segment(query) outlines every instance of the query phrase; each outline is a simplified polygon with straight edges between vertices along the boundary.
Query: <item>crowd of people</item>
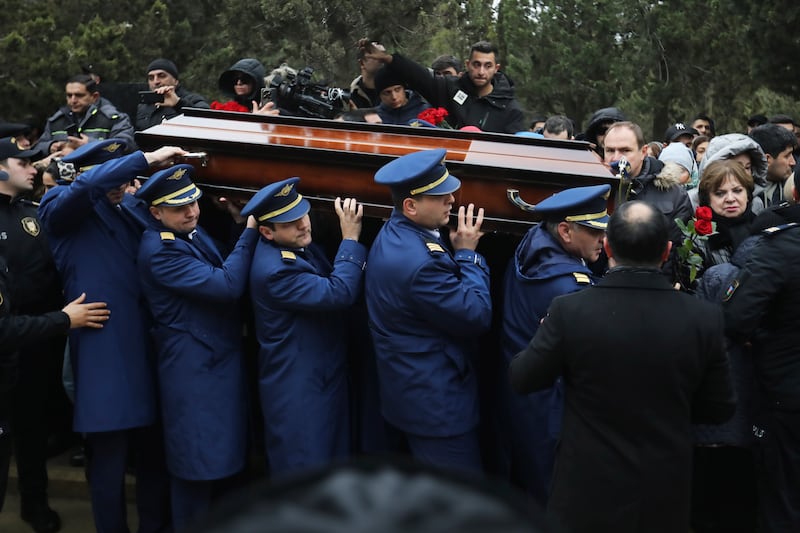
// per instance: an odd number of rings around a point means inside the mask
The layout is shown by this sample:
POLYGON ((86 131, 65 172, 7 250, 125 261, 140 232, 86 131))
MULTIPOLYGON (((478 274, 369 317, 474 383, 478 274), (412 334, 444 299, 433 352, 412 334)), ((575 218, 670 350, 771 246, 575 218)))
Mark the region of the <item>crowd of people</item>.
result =
POLYGON ((504 273, 492 273, 480 250, 484 209, 473 204, 457 207, 457 227, 447 229, 460 181, 446 168, 446 149, 425 150, 394 159, 375 174, 375 182, 390 189, 395 209, 371 240, 362 236, 363 208, 356 197, 335 199, 333 213, 315 213, 302 194, 302 176, 268 184, 247 202, 204 197, 179 146, 138 151, 133 135, 194 107, 274 115, 291 113, 264 97, 268 72, 256 58, 242 58, 218 78, 227 102, 210 102, 183 87, 175 63, 157 58, 145 68, 149 90, 132 120, 103 96, 99 79, 85 73, 66 80, 65 103, 37 133, 31 125, 0 123, 0 509, 13 447, 18 467, 22 517, 36 532, 59 531, 61 523, 47 498, 48 412, 57 404, 73 412, 72 429, 83 437, 95 527, 100 532, 127 532, 123 476, 134 460, 140 531, 189 530, 245 470, 256 441, 272 478, 279 479, 325 467, 355 455, 391 452, 475 478, 488 473, 521 488, 564 531, 797 531, 800 527, 800 359, 794 306, 800 303, 800 283, 794 254, 800 249, 800 177, 794 172, 800 128, 788 115, 750 117, 746 132, 720 134, 707 114, 669 126, 662 139, 647 142, 641 128, 613 106, 596 111, 580 134, 571 119, 557 115, 527 121, 491 42, 476 42, 464 63, 444 54, 427 67, 369 40, 361 40, 350 108, 339 113, 341 120, 418 126, 424 109, 444 107, 449 127, 588 142, 620 185, 615 191, 608 185, 565 189, 535 206, 542 220, 522 237, 504 273), (312 220, 337 220, 341 242, 329 252, 312 239, 312 220), (226 217, 227 243, 200 226, 200 205, 226 217), (495 372, 479 374, 487 340, 496 345, 495 372))

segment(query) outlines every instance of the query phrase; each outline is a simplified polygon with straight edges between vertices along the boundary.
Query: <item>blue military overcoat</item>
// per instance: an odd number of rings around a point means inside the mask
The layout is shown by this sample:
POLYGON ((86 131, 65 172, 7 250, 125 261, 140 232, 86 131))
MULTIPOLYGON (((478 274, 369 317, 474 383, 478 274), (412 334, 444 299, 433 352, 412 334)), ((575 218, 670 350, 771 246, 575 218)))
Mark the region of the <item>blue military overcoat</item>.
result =
POLYGON ((477 347, 478 336, 489 328, 492 314, 489 287, 489 270, 482 255, 470 250, 458 250, 452 256, 432 232, 413 223, 396 209, 374 241, 368 257, 365 288, 371 331, 376 353, 382 412, 387 421, 405 432, 427 437, 444 437, 461 435, 475 428, 478 420, 477 382, 471 359, 477 347))
POLYGON ((60 185, 50 190, 44 197, 39 208, 39 217, 46 232, 61 276, 67 302, 86 292, 88 301, 105 301, 112 314, 102 329, 84 328, 71 330, 70 349, 75 380, 74 430, 78 432, 105 432, 149 425, 157 420, 155 377, 151 347, 148 340, 149 321, 136 270, 136 257, 141 235, 149 215, 143 203, 127 194, 118 208, 106 198, 107 191, 129 181, 148 170, 148 165, 141 151, 105 163, 80 174, 71 185, 60 185))
POLYGON ((320 249, 313 244, 305 250, 289 249, 262 238, 257 247, 250 275, 250 288, 259 345, 259 393, 264 418, 266 450, 272 475, 284 475, 305 468, 323 466, 335 458, 345 456, 349 450, 347 375, 347 308, 353 305, 361 291, 366 248, 354 240, 343 240, 335 257, 333 268, 320 249))
POLYGON ((518 246, 505 274, 502 322, 502 338, 503 364, 499 389, 502 398, 498 420, 501 426, 500 434, 505 441, 503 447, 507 452, 510 466, 526 490, 544 504, 546 500, 554 463, 556 445, 560 436, 563 407, 563 386, 559 379, 553 387, 527 395, 520 395, 511 391, 508 375, 508 366, 512 358, 529 344, 546 314, 553 298, 580 290, 594 283, 594 276, 583 260, 567 253, 542 224, 530 229, 518 246))
POLYGON ((164 429, 167 466, 172 476, 189 480, 211 480, 229 476, 243 469, 246 459, 246 395, 241 344, 242 326, 238 306, 247 284, 247 276, 258 235, 255 229, 245 229, 232 252, 224 262, 209 235, 199 227, 190 242, 188 236, 174 233, 153 220, 153 225, 144 233, 138 257, 142 289, 151 309, 155 324, 152 333, 157 355, 158 380, 164 429))

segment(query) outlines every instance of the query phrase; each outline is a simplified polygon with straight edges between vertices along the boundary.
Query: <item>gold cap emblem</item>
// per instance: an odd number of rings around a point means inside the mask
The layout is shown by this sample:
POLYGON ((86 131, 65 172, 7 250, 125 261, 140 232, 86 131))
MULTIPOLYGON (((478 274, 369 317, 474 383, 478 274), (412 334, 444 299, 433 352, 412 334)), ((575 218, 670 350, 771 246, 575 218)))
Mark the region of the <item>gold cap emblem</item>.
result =
POLYGON ((281 190, 281 191, 276 194, 275 193, 275 197, 279 197, 288 196, 292 190, 294 185, 295 184, 286 184, 281 190))
POLYGON ((113 153, 117 151, 122 145, 119 143, 112 143, 104 148, 104 150, 110 153, 113 153))
POLYGON ((174 173, 165 179, 169 180, 179 180, 183 177, 187 170, 185 168, 181 168, 174 172, 174 173))

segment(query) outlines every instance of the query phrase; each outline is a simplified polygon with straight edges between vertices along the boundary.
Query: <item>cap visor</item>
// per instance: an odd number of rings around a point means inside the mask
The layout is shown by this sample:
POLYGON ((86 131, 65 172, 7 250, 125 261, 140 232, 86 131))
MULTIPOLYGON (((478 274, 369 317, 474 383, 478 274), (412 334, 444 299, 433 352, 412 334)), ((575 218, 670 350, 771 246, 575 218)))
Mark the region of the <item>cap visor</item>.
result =
POLYGON ((449 175, 445 181, 433 188, 421 194, 428 195, 441 195, 450 194, 458 190, 461 185, 461 181, 457 178, 455 176, 449 175))

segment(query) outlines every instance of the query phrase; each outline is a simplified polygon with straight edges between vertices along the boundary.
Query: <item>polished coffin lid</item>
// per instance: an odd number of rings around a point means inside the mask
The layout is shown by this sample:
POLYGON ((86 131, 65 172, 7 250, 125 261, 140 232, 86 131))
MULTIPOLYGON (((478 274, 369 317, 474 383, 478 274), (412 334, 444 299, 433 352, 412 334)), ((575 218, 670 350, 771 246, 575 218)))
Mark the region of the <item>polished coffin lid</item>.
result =
POLYGON ((208 188, 248 197, 266 184, 294 176, 302 177, 302 192, 312 203, 329 202, 337 196, 352 196, 365 203, 367 216, 388 217, 392 203, 389 189, 374 182, 374 173, 392 159, 414 151, 441 148, 447 149, 446 164, 451 173, 462 180, 462 187, 455 193, 456 206, 471 203, 486 210, 485 229, 521 233, 539 218, 530 206, 564 188, 608 183, 616 190, 617 178, 609 172, 586 142, 539 139, 502 134, 482 133, 433 128, 352 123, 294 117, 273 117, 200 109, 186 109, 183 114, 135 135, 140 149, 151 150, 166 145, 176 145, 204 156, 186 161, 195 165, 198 183, 208 188))

